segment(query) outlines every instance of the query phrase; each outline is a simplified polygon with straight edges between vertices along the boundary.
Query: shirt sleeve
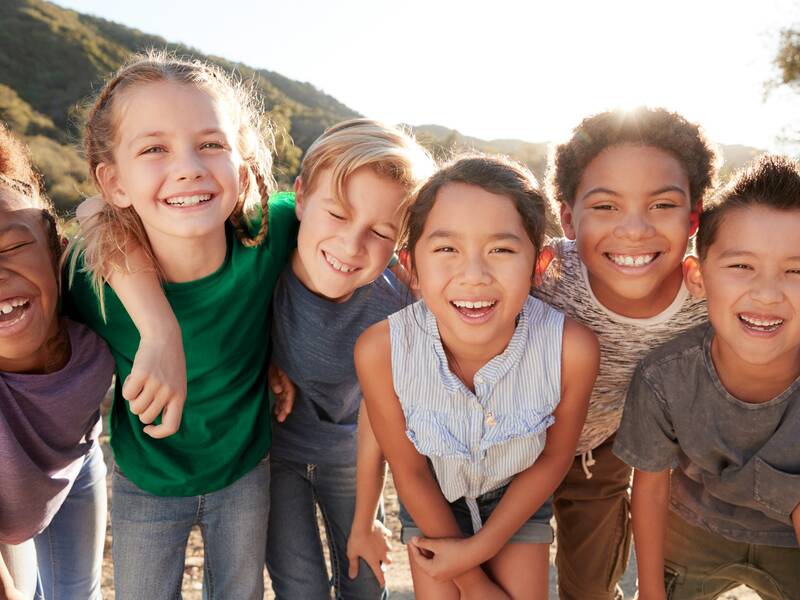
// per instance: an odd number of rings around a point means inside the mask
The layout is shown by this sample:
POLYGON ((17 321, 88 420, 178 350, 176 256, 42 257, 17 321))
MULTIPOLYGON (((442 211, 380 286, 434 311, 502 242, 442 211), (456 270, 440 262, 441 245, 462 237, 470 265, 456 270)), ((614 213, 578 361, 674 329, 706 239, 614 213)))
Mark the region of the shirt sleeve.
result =
POLYGON ((616 436, 613 451, 620 459, 638 470, 656 472, 672 467, 678 455, 679 447, 666 401, 657 393, 644 374, 644 368, 641 364, 636 369, 627 393, 621 424, 616 436))

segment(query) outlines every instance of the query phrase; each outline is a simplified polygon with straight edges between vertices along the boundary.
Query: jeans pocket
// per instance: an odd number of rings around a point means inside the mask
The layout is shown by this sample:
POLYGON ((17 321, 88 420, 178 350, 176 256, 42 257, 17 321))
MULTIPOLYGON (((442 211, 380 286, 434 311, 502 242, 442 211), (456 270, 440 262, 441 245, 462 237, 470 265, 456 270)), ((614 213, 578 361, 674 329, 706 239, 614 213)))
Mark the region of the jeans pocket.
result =
POLYGON ((664 570, 664 581, 666 600, 672 600, 679 584, 684 580, 684 575, 685 571, 683 567, 669 561, 665 561, 664 570))

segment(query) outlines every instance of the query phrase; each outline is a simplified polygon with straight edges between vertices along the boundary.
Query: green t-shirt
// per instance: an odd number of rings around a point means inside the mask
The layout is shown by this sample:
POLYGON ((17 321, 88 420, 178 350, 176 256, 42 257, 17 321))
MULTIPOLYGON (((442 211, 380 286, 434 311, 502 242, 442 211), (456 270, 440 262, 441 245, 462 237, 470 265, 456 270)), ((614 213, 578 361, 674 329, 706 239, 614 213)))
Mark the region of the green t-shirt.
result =
POLYGON ((187 396, 179 432, 160 441, 149 437, 121 394, 121 385, 130 373, 140 339, 139 333, 116 295, 105 285, 106 322, 102 317, 89 277, 78 269, 65 298, 66 311, 84 322, 106 340, 116 361, 117 382, 111 417, 111 443, 118 466, 131 481, 147 492, 161 496, 190 496, 216 491, 236 481, 265 457, 271 445, 271 429, 266 377, 270 322, 268 310, 273 289, 296 242, 297 228, 293 194, 283 193, 270 198, 268 235, 259 247, 247 248, 240 244, 230 228, 226 226, 228 248, 224 264, 214 273, 193 282, 164 284, 164 291, 181 327, 187 368, 187 396))

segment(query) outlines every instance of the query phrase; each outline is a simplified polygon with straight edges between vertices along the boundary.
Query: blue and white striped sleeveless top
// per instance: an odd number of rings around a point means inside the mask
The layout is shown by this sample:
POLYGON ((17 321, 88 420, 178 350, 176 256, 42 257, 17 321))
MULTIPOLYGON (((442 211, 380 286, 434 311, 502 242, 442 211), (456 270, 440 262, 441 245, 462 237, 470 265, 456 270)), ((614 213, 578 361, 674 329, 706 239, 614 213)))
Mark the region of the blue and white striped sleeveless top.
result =
POLYGON ((513 476, 531 466, 544 448, 547 428, 555 421, 552 414, 561 398, 561 352, 564 315, 548 305, 529 296, 519 316, 515 331, 505 351, 492 359, 477 372, 474 378, 475 394, 450 370, 434 316, 421 300, 389 316, 393 384, 405 415, 407 435, 419 453, 429 458, 444 496, 450 503, 464 496, 470 510, 475 532, 481 525, 475 498, 508 483, 513 476))

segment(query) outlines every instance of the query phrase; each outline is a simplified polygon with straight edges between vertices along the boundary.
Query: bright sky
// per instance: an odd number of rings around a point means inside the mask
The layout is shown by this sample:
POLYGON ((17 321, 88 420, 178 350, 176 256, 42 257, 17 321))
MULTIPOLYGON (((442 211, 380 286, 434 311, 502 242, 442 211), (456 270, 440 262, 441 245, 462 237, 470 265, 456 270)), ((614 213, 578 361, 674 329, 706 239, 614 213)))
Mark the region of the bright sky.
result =
POLYGON ((772 150, 788 150, 778 139, 798 124, 800 96, 782 88, 765 97, 765 83, 776 75, 773 63, 780 28, 800 22, 800 5, 790 0, 667 0, 601 1, 551 0, 547 2, 500 0, 316 0, 139 0, 130 3, 101 0, 56 0, 59 5, 95 15, 220 56, 310 83, 362 114, 395 123, 443 125, 483 139, 518 138, 533 141, 561 140, 584 116, 606 108, 644 103, 668 107, 703 125, 716 142, 744 144, 772 150))

